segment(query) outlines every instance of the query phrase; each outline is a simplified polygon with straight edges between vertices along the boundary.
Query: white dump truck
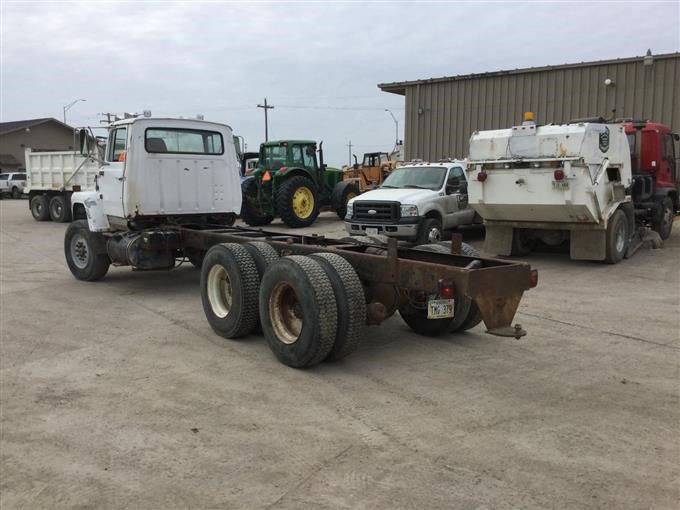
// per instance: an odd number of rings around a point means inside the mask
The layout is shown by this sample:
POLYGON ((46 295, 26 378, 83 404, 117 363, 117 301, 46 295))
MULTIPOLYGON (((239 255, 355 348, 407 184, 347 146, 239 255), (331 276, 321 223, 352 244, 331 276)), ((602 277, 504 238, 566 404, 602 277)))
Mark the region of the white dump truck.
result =
MULTIPOLYGON (((398 311, 406 324, 417 333, 429 336, 463 332, 483 321, 490 334, 518 338, 526 334, 519 324, 511 325, 523 292, 537 285, 537 272, 524 263, 483 258, 468 246, 453 242, 449 248, 435 243, 417 250, 401 246, 392 238, 383 244, 235 227, 231 225, 242 201, 238 161, 230 128, 222 124, 182 119, 134 118, 111 124, 104 159, 99 161, 95 190, 71 194, 72 212, 75 219, 65 232, 64 249, 67 265, 74 276, 81 281, 101 280, 112 266, 130 266, 137 270, 172 270, 187 260, 201 269, 200 290, 205 316, 215 333, 230 339, 251 334, 259 323, 269 347, 281 362, 292 367, 307 367, 324 360, 339 360, 357 349, 368 324, 378 324, 398 311)), ((84 156, 89 153, 83 131, 81 145, 84 156)))
POLYGON ((483 217, 486 228, 484 251, 501 256, 524 255, 530 252, 538 240, 549 245, 557 245, 569 241, 571 259, 595 260, 615 263, 631 255, 642 242, 631 194, 633 178, 629 143, 623 123, 613 124, 582 122, 559 125, 535 125, 532 115, 526 115, 524 124, 507 129, 474 132, 470 140, 468 174, 468 203, 483 217))
POLYGON ((71 221, 71 193, 79 191, 93 191, 95 186, 95 178, 99 169, 99 165, 96 158, 82 155, 76 151, 52 151, 46 152, 36 151, 28 147, 25 151, 27 186, 25 191, 28 195, 31 213, 36 221, 43 221, 50 220, 57 222, 66 222, 71 221))

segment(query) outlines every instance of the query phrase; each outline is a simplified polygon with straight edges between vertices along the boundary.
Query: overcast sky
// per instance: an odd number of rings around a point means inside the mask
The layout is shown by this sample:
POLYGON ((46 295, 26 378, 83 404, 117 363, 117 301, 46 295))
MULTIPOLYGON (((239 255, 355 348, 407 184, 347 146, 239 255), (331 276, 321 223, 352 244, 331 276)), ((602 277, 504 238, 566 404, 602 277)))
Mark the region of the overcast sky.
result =
POLYGON ((654 54, 680 50, 680 0, 661 2, 347 2, 294 2, 259 3, 219 2, 126 2, 33 3, 1 1, 1 122, 51 116, 61 119, 63 105, 85 97, 66 114, 71 125, 97 125, 102 112, 141 112, 148 109, 156 116, 194 116, 202 113, 206 119, 226 123, 246 139, 249 149, 255 150, 264 139, 263 111, 255 107, 266 97, 276 108, 270 111, 270 138, 307 138, 324 141, 327 162, 338 166, 347 162, 349 139, 355 145, 353 153, 393 149, 396 127, 386 108, 392 109, 399 122, 400 139, 403 135, 404 97, 379 91, 378 83, 643 55, 649 47, 654 54))

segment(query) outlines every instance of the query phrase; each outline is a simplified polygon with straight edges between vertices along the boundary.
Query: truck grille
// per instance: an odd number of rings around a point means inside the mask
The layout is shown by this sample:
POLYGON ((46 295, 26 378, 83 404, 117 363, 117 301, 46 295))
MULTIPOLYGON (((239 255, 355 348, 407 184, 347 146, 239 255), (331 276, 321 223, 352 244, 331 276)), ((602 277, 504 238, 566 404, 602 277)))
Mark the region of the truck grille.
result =
POLYGON ((355 201, 354 206, 354 217, 353 219, 361 221, 379 222, 390 221, 398 221, 400 218, 400 206, 399 202, 375 202, 355 201))

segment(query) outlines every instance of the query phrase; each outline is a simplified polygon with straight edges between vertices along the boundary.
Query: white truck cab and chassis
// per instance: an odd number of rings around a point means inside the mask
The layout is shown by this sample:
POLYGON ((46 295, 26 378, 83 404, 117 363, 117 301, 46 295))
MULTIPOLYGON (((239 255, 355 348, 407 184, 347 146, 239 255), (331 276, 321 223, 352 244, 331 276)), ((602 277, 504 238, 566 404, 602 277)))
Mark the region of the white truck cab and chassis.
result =
POLYGON ((103 278, 111 266, 131 266, 137 270, 171 270, 186 259, 201 270, 200 289, 204 313, 214 332, 228 339, 251 334, 259 323, 269 347, 281 362, 292 367, 308 367, 324 360, 339 360, 358 348, 367 325, 380 323, 398 311, 408 326, 421 335, 439 335, 468 330, 483 321, 490 334, 519 338, 525 334, 520 325, 511 325, 523 292, 537 285, 537 274, 528 264, 484 258, 464 245, 428 245, 429 250, 403 248, 393 239, 380 246, 281 232, 273 232, 230 226, 234 213, 240 209, 239 163, 228 126, 198 121, 144 118, 112 123, 109 141, 94 192, 73 193, 74 216, 84 212, 88 218, 71 222, 64 237, 64 253, 70 271, 78 280, 93 281, 103 278))
POLYGON ((642 241, 636 222, 631 195, 632 177, 630 151, 623 125, 581 122, 571 124, 538 126, 530 119, 523 124, 507 129, 474 132, 471 137, 468 172, 469 203, 484 219, 486 230, 484 251, 501 256, 524 255, 531 251, 537 240, 553 246, 569 241, 571 259, 606 261, 613 264, 631 255, 642 241))
POLYGON ((384 235, 421 244, 440 241, 444 230, 471 224, 477 220, 481 221, 473 209, 468 207, 465 161, 451 161, 436 163, 409 163, 399 167, 390 174, 379 188, 365 193, 349 201, 345 221, 346 231, 352 235, 384 235))

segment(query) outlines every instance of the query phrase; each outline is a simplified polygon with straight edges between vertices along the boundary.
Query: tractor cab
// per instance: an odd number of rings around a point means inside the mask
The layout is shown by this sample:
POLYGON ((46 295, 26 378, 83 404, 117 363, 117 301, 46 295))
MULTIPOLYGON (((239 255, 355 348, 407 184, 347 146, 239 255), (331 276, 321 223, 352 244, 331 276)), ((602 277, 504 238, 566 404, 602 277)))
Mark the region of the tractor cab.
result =
POLYGON ((390 159, 388 154, 385 152, 375 152, 371 153, 364 153, 363 160, 362 167, 379 167, 384 164, 388 163, 390 159))
POLYGON ((285 174, 290 170, 299 169, 309 173, 312 178, 317 181, 316 175, 319 169, 316 158, 317 144, 313 141, 279 141, 277 142, 266 142, 261 145, 258 167, 263 171, 267 171, 271 174, 281 175, 285 174))

